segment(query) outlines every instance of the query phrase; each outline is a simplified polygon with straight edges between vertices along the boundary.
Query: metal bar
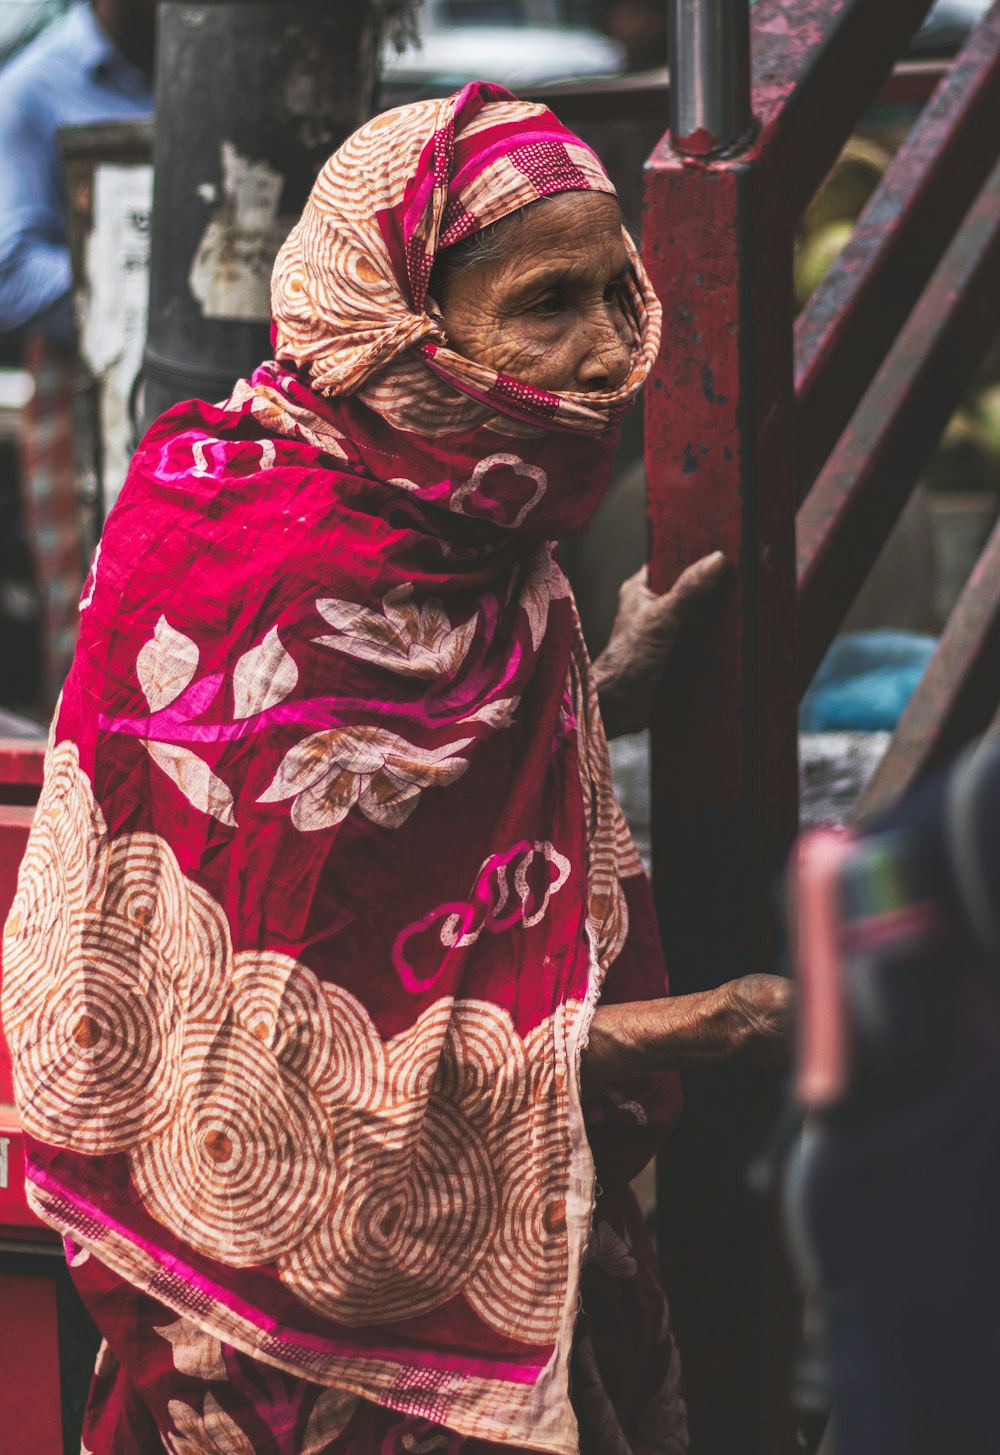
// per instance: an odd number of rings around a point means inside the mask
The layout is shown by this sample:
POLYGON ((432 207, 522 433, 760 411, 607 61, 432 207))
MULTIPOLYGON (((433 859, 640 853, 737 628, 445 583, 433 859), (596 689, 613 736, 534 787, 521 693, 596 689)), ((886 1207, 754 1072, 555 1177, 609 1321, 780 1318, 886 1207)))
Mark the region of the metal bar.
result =
POLYGON ((226 398, 238 376, 250 372, 269 352, 269 282, 276 251, 296 218, 326 157, 373 111, 381 24, 375 5, 334 5, 314 0, 162 0, 158 7, 157 84, 149 321, 145 368, 146 423, 182 398, 226 398), (242 209, 240 199, 250 186, 256 201, 242 209))
POLYGON ((779 201, 790 217, 797 217, 829 170, 865 108, 881 90, 901 52, 930 9, 930 0, 797 0, 757 0, 752 18, 753 84, 754 111, 762 129, 762 145, 780 174, 779 201))
POLYGON ((747 138, 751 125, 749 0, 668 0, 668 52, 673 64, 673 85, 670 92, 670 127, 674 149, 686 156, 705 157, 732 148, 747 138))
POLYGON ((851 239, 796 323, 796 387, 798 406, 798 467, 803 496, 856 407, 996 159, 1000 120, 1000 0, 956 59, 948 75, 895 158, 881 184, 858 221, 851 239))
POLYGON ((861 819, 883 810, 926 772, 946 760, 989 727, 1000 700, 1000 525, 996 527, 954 610, 931 663, 901 719, 887 753, 858 805, 855 816, 861 819))
MULTIPOLYGON (((653 589, 664 591, 692 559, 720 547, 737 569, 732 582, 679 647, 653 728, 653 828, 656 895, 673 988, 680 993, 708 988, 743 971, 773 963, 770 881, 797 829, 792 328, 792 227, 754 156, 700 164, 678 156, 665 140, 648 163, 643 256, 665 310, 665 348, 646 390, 646 448, 653 589)), ((740 1068, 685 1076, 686 1113, 659 1173, 659 1235, 667 1289, 684 1366, 693 1448, 705 1455, 782 1455, 799 1449, 787 1399, 789 1344, 795 1325, 761 1212, 746 1190, 746 1166, 772 1123, 778 1087, 769 1074, 740 1068)))
POLYGON ((798 554, 801 690, 808 685, 908 497, 921 466, 996 335, 1000 311, 1000 168, 998 164, 800 511, 798 525, 798 554))
MULTIPOLYGON (((560 82, 516 92, 523 99, 549 105, 567 124, 586 120, 619 121, 663 120, 668 114, 669 73, 664 67, 619 77, 581 82, 560 82)), ((941 59, 930 61, 900 61, 875 99, 876 106, 921 107, 929 100, 940 81, 948 74, 949 61, 941 59)))

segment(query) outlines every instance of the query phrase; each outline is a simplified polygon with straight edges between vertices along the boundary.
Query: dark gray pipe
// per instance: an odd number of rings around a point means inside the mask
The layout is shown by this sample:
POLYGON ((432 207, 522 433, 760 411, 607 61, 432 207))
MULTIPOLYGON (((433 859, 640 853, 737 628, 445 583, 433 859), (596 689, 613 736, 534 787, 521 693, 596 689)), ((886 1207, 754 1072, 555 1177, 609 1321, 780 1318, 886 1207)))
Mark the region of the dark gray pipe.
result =
POLYGON ((749 134, 752 120, 751 97, 749 0, 668 0, 668 52, 670 71, 670 125, 673 149, 686 155, 707 156, 734 147, 749 134))
POLYGON ((268 285, 274 254, 301 209, 324 159, 373 111, 381 35, 374 4, 333 4, 327 0, 160 0, 158 29, 150 311, 145 362, 145 422, 182 398, 199 397, 214 401, 228 396, 235 380, 269 355, 268 285))

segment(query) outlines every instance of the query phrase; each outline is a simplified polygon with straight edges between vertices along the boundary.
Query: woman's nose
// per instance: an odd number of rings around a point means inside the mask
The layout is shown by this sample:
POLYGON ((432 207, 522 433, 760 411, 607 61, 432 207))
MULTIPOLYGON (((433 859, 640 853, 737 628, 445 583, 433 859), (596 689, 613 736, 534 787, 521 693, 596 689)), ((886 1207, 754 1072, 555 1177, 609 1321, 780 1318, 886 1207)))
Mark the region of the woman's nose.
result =
POLYGON ((587 320, 588 337, 587 346, 577 373, 578 383, 580 391, 614 391, 624 383, 628 375, 630 360, 629 346, 622 335, 621 321, 612 315, 605 305, 597 316, 587 320))

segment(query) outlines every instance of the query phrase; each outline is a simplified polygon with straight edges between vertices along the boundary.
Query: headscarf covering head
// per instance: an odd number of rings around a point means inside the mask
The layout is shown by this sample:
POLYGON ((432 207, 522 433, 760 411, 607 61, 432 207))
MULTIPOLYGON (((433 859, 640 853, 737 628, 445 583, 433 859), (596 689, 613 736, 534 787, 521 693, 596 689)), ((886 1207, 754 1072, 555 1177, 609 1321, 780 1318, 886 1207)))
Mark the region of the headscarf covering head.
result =
MULTIPOLYGON (((272 302, 277 357, 306 372, 312 388, 329 396, 357 393, 398 361, 393 384, 381 377, 368 401, 382 413, 399 404, 400 378, 411 370, 416 355, 448 387, 436 399, 446 421, 455 424, 454 390, 505 413, 558 428, 597 431, 624 416, 651 367, 659 345, 660 310, 631 239, 623 233, 632 265, 626 302, 633 364, 621 388, 601 393, 556 394, 527 387, 450 350, 442 318, 427 295, 432 268, 440 251, 547 196, 569 191, 616 192, 597 156, 544 106, 517 101, 503 88, 474 82, 452 97, 405 106, 378 116, 354 133, 324 166, 300 220, 279 254, 273 275, 272 302)), ((436 433, 425 371, 421 369, 422 416, 425 432, 436 433)))

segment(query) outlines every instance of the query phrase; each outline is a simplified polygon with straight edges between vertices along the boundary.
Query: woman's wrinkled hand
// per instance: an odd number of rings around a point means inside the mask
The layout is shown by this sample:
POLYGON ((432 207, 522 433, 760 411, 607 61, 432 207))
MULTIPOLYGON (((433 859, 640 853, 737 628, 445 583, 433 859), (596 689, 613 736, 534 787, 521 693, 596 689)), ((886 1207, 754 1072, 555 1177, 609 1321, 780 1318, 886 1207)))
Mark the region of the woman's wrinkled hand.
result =
POLYGON ((709 990, 649 1001, 597 1006, 581 1066, 587 1089, 598 1089, 633 1077, 670 1068, 737 1064, 782 1068, 792 1063, 796 991, 792 982, 772 974, 750 974, 709 990))
POLYGON ((725 1059, 750 1065, 784 1067, 791 1063, 794 1041, 795 1005, 795 987, 791 981, 777 975, 754 973, 726 983, 715 992, 717 1003, 715 1021, 725 1059))
POLYGON ((618 611, 607 648, 594 662, 594 677, 607 737, 644 730, 649 724, 653 695, 668 661, 685 618, 710 595, 731 570, 725 556, 718 551, 695 562, 682 573, 671 590, 659 596, 650 590, 646 566, 626 580, 620 588, 618 611))

